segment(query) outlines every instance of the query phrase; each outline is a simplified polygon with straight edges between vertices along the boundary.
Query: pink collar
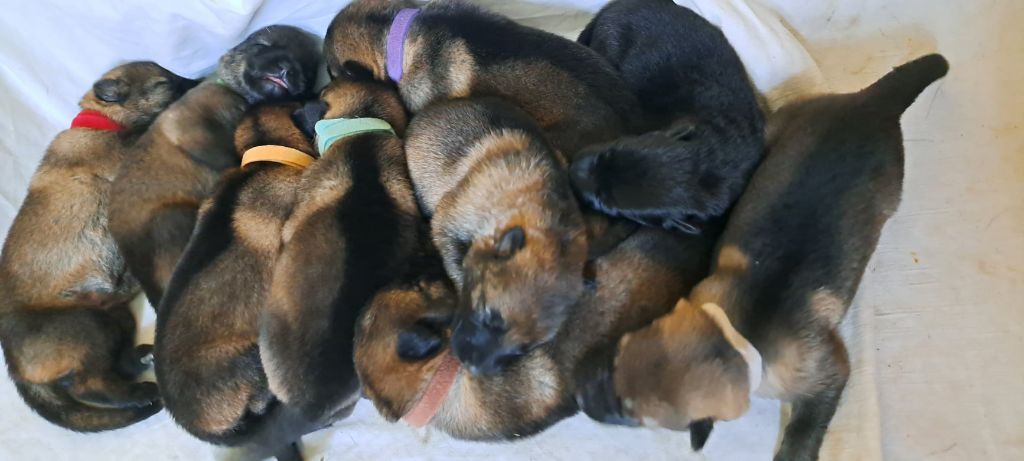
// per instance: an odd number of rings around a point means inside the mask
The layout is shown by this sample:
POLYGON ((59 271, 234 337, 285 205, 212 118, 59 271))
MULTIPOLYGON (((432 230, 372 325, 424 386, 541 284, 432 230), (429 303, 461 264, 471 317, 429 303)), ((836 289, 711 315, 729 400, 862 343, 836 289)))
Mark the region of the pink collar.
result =
POLYGON ((392 23, 387 36, 386 53, 386 68, 388 76, 396 83, 402 80, 404 63, 403 61, 405 40, 411 25, 415 17, 419 14, 420 10, 415 8, 407 8, 399 11, 392 23))
POLYGON ((83 110, 74 117, 71 123, 71 128, 88 128, 106 131, 118 132, 123 130, 124 126, 116 122, 97 110, 83 110))

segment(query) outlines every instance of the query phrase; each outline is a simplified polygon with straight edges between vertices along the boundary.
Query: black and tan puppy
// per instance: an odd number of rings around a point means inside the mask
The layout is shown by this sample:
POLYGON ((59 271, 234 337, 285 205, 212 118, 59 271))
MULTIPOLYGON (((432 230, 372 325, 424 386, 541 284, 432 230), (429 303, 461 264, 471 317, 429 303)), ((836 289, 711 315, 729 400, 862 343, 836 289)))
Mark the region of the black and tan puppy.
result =
POLYGON ((132 62, 109 70, 80 101, 81 111, 68 130, 61 132, 50 145, 30 184, 28 195, 13 223, 0 256, 0 337, 10 373, 22 397, 35 411, 53 423, 78 431, 97 431, 125 426, 150 416, 160 409, 155 384, 132 382, 145 366, 138 360, 147 354, 149 345, 134 349, 135 322, 127 304, 137 294, 139 285, 128 272, 106 224, 110 185, 129 147, 158 114, 196 83, 174 74, 152 62, 132 62))
POLYGON ((285 405, 298 410, 310 420, 323 425, 349 415, 359 398, 359 384, 353 363, 353 340, 358 316, 375 293, 406 270, 417 247, 420 219, 407 171, 401 138, 407 122, 405 112, 396 91, 383 83, 334 80, 321 94, 327 117, 316 124, 317 141, 321 159, 306 172, 297 192, 303 197, 284 226, 282 252, 274 268, 267 307, 261 319, 260 353, 271 391, 285 405))
POLYGON ((158 305, 173 270, 192 233, 199 204, 211 194, 218 179, 226 169, 237 165, 239 160, 233 144, 234 132, 247 106, 261 101, 299 98, 308 93, 315 80, 318 57, 315 40, 308 34, 296 28, 285 26, 271 26, 255 32, 221 58, 217 75, 189 92, 160 116, 139 142, 132 157, 123 166, 112 188, 110 210, 110 228, 133 274, 137 277, 151 304, 158 305))
POLYGON ((617 0, 604 7, 581 34, 579 41, 607 59, 635 94, 657 130, 590 147, 576 157, 571 170, 575 187, 587 203, 600 211, 646 223, 695 232, 700 223, 710 218, 724 215, 738 197, 763 154, 763 117, 742 62, 719 29, 692 11, 667 0, 617 0))
POLYGON ((492 374, 555 336, 583 290, 583 270, 588 250, 586 225, 571 190, 562 158, 552 150, 533 120, 523 111, 497 98, 447 100, 422 111, 411 123, 406 147, 409 169, 423 213, 432 219, 431 233, 450 277, 460 292, 461 303, 455 318, 453 351, 472 373, 492 374))
POLYGON ((524 26, 465 1, 434 1, 413 12, 414 2, 398 0, 357 0, 342 10, 329 27, 325 41, 325 58, 332 76, 350 76, 395 81, 409 112, 417 113, 438 100, 474 96, 494 96, 504 98, 524 110, 538 122, 554 147, 569 157, 588 144, 611 140, 645 125, 635 99, 618 76, 600 56, 583 46, 550 33, 524 26))
POLYGON ((634 418, 644 424, 690 430, 694 448, 703 446, 714 421, 738 418, 747 410, 752 392, 793 403, 793 411, 776 460, 815 460, 850 372, 846 350, 836 329, 852 300, 884 225, 900 203, 904 164, 900 116, 929 84, 946 74, 949 65, 940 55, 930 55, 901 66, 859 93, 823 96, 785 106, 768 120, 768 154, 730 216, 711 276, 701 282, 670 314, 620 340, 613 373, 603 375, 608 379, 589 386, 605 390, 584 395, 584 407, 594 418, 634 418))
POLYGON ((589 376, 590 356, 613 343, 624 333, 639 327, 670 310, 676 299, 704 276, 714 239, 707 236, 687 236, 643 227, 590 263, 590 287, 569 314, 566 327, 551 341, 529 353, 497 374, 486 376, 470 373, 452 356, 449 323, 457 308, 454 292, 438 272, 425 270, 419 280, 380 291, 360 321, 355 357, 364 392, 386 419, 394 421, 400 418, 415 426, 431 425, 459 438, 480 440, 513 439, 534 434, 577 411, 574 395, 578 376, 589 376))
POLYGON ((284 413, 268 387, 261 363, 258 342, 259 319, 280 247, 282 228, 296 201, 296 193, 304 168, 316 157, 312 143, 291 118, 301 108, 297 102, 255 106, 242 118, 234 139, 239 153, 245 153, 243 166, 227 173, 200 212, 195 234, 182 255, 159 308, 155 345, 156 373, 167 410, 179 425, 200 439, 224 445, 259 445, 250 449, 258 459, 277 454, 308 430, 284 413))

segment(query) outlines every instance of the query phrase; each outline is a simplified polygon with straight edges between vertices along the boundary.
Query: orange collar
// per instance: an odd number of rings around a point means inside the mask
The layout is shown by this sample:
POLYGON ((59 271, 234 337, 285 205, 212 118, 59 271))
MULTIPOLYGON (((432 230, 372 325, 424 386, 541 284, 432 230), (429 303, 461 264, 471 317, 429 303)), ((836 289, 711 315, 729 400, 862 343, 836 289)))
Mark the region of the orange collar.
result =
POLYGON ((314 158, 308 154, 293 148, 277 145, 262 145, 248 149, 244 154, 242 158, 241 167, 256 162, 273 162, 289 166, 300 169, 304 169, 314 162, 314 158))

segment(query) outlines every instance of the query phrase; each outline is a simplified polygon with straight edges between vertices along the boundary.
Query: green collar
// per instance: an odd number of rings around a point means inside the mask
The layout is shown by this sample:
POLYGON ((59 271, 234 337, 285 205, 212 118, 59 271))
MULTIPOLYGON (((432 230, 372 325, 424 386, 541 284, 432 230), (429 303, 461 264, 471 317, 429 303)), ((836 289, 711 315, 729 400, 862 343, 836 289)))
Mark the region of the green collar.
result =
POLYGON ((376 132, 386 132, 394 134, 394 131, 388 122, 375 118, 338 118, 336 119, 325 119, 318 121, 315 125, 315 129, 318 149, 321 155, 335 142, 343 138, 360 134, 376 132))

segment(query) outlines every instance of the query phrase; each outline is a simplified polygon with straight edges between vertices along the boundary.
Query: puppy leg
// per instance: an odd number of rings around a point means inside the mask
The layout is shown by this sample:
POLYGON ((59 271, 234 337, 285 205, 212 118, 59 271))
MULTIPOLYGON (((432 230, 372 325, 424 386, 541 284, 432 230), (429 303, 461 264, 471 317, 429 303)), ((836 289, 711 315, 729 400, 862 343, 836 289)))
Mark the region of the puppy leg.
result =
POLYGON ((117 371, 127 378, 134 378, 148 369, 153 363, 153 345, 144 344, 142 345, 125 347, 121 352, 117 365, 117 371))
POLYGON ((74 377, 68 388, 68 392, 77 400, 88 405, 107 408, 137 408, 149 406, 160 399, 157 384, 150 382, 134 383, 123 380, 120 376, 110 372, 74 377))
POLYGON ((793 402, 792 418, 786 428, 781 447, 774 459, 778 461, 808 461, 817 460, 824 436, 837 407, 843 390, 847 382, 850 370, 848 355, 842 340, 835 331, 830 331, 819 346, 828 350, 817 356, 818 362, 811 368, 817 371, 814 377, 817 381, 816 392, 810 395, 800 395, 793 402))

